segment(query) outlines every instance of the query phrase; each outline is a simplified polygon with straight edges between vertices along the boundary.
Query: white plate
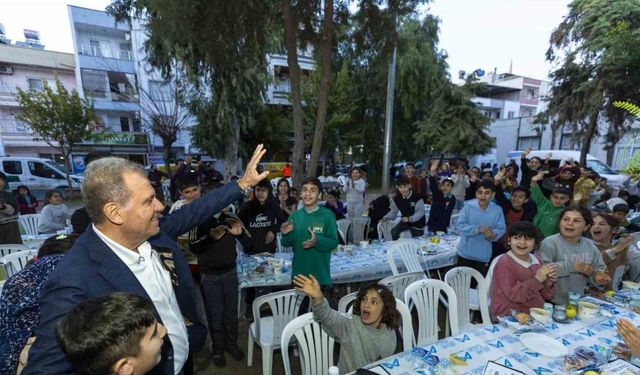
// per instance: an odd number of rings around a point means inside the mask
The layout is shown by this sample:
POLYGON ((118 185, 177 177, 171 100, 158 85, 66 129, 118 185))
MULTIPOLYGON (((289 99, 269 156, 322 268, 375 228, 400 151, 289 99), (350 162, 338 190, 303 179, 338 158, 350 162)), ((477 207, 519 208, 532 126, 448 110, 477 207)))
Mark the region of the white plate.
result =
POLYGON ((561 357, 568 354, 568 349, 560 342, 548 336, 542 334, 529 332, 520 335, 520 342, 528 348, 547 357, 561 357))

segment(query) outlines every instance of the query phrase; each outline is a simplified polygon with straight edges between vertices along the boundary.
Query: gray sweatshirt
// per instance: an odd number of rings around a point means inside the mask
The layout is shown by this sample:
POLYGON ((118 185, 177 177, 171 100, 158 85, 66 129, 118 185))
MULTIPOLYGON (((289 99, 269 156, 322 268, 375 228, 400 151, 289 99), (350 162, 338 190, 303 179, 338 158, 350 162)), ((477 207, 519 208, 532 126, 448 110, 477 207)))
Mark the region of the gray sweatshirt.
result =
POLYGON ((340 356, 338 365, 341 374, 346 374, 371 363, 393 355, 396 347, 396 332, 392 329, 388 329, 382 322, 379 328, 368 326, 362 323, 360 316, 355 315, 349 316, 344 315, 330 308, 329 304, 325 297, 320 305, 312 303, 312 310, 315 316, 321 323, 326 332, 340 342, 340 356))
POLYGON ((585 237, 581 237, 579 243, 572 243, 565 240, 559 232, 544 239, 541 244, 539 252, 543 259, 544 263, 552 262, 556 264, 558 277, 557 286, 555 297, 552 301, 556 304, 567 304, 570 291, 577 291, 583 294, 588 282, 594 284, 593 280, 585 275, 574 271, 573 268, 575 262, 581 262, 591 264, 596 272, 606 271, 606 266, 600 253, 594 243, 585 237))
POLYGON ((59 230, 65 229, 66 225, 66 221, 68 217, 67 206, 64 204, 55 205, 51 204, 46 204, 48 205, 44 206, 41 212, 40 223, 38 229, 39 233, 54 233, 59 230))
POLYGON ((357 180, 353 180, 353 187, 350 187, 348 182, 345 188, 346 193, 346 199, 347 203, 355 203, 364 202, 364 198, 363 194, 366 188, 366 183, 362 177, 357 180))

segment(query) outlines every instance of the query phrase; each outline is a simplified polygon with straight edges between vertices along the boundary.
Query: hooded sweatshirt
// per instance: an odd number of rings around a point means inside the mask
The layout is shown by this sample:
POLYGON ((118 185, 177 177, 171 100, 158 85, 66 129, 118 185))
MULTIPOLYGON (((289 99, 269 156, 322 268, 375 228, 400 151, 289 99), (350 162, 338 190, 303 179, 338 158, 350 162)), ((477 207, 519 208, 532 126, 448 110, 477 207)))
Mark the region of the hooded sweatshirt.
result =
POLYGON ((474 199, 466 202, 463 208, 460 212, 456 228, 460 231, 461 237, 458 248, 457 254, 463 258, 480 262, 488 262, 492 254, 492 242, 498 241, 504 234, 506 230, 504 215, 501 207, 491 201, 485 209, 481 209, 477 199, 474 199), (489 227, 496 235, 492 241, 488 240, 478 229, 482 226, 489 227))
POLYGON ((284 215, 272 193, 271 183, 268 183, 257 186, 265 187, 269 190, 266 201, 262 205, 255 196, 249 201, 244 203, 239 212, 239 216, 250 235, 244 234, 239 239, 243 246, 246 253, 251 254, 255 254, 265 252, 275 252, 276 248, 276 242, 275 237, 273 241, 268 244, 265 243, 265 239, 269 230, 275 235, 279 232, 280 225, 287 219, 284 215))
POLYGON ((68 210, 65 204, 54 205, 49 203, 48 205, 44 206, 41 213, 40 223, 38 229, 39 233, 54 233, 59 230, 65 229, 66 225, 66 221, 68 217, 68 210))
POLYGON ((205 274, 220 274, 228 272, 236 268, 236 258, 237 256, 235 244, 236 237, 227 231, 226 231, 222 237, 216 240, 210 234, 211 229, 221 226, 227 226, 226 221, 230 216, 223 212, 211 218, 204 223, 198 226, 195 232, 195 236, 190 234, 189 245, 190 250, 198 256, 198 262, 201 272, 205 274))
POLYGON ((558 223, 560 214, 564 207, 565 206, 554 206, 549 199, 544 196, 539 186, 536 185, 531 187, 531 198, 536 204, 537 208, 537 212, 533 222, 540 230, 545 237, 558 233, 559 229, 558 223))

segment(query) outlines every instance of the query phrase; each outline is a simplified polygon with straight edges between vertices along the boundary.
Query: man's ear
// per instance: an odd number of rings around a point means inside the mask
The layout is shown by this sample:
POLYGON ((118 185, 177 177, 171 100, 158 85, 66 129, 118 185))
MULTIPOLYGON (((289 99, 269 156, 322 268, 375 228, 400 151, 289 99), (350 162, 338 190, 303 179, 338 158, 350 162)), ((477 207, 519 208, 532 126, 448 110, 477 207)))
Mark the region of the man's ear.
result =
POLYGON ((132 375, 134 372, 134 368, 130 358, 128 356, 127 358, 123 358, 117 361, 113 368, 113 372, 111 373, 118 375, 132 375))
POLYGON ((102 211, 106 219, 114 224, 118 225, 122 224, 124 220, 121 214, 120 209, 120 205, 114 202, 108 202, 103 206, 102 211))

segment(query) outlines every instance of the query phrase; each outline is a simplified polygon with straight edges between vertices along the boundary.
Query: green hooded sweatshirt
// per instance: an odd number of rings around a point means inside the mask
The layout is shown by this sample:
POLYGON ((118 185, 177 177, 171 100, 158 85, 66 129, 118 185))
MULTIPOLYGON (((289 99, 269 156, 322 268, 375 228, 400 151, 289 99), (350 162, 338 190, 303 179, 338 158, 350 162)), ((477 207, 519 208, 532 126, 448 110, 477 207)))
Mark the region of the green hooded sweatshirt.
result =
POLYGON ((534 219, 534 223, 540 230, 545 238, 559 232, 559 226, 558 222, 561 211, 565 208, 564 206, 558 207, 553 205, 550 200, 545 197, 538 185, 531 185, 531 197, 537 205, 537 213, 534 219))

